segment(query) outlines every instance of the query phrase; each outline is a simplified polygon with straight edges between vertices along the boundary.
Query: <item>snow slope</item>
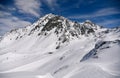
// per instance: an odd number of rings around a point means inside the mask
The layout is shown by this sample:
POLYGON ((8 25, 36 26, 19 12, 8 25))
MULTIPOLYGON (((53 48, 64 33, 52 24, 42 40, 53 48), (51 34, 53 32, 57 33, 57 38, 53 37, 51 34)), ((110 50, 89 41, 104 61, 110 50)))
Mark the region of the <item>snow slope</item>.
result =
POLYGON ((31 25, 24 28, 23 28, 12 30, 4 35, 1 39, 0 42, 0 78, 120 78, 120 48, 120 28, 116 28, 112 29, 102 28, 88 20, 82 23, 73 22, 61 16, 50 14, 48 14, 41 18, 36 22, 31 25))

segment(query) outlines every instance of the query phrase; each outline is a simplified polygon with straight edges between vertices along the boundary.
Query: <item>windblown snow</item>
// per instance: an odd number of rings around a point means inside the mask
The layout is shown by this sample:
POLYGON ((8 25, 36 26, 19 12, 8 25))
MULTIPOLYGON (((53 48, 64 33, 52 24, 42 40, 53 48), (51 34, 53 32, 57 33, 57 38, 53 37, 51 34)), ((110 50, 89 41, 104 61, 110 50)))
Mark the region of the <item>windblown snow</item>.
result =
POLYGON ((31 25, 24 28, 15 29, 10 31, 0 38, 0 78, 120 78, 120 28, 112 28, 114 29, 103 28, 88 20, 82 23, 79 23, 71 21, 61 16, 51 14, 47 14, 36 22, 31 25))

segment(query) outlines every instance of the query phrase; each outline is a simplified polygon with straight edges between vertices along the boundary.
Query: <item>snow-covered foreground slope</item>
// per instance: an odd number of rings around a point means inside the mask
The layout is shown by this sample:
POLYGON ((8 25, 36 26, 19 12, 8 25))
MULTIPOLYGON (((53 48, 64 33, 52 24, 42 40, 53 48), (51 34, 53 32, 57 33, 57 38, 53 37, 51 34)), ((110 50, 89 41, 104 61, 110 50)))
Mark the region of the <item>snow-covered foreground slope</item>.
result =
POLYGON ((25 28, 13 30, 5 35, 4 35, 0 41, 0 78, 120 78, 120 28, 116 28, 112 29, 102 28, 88 20, 83 23, 80 24, 76 22, 73 22, 61 16, 54 15, 52 14, 48 14, 40 19, 32 25, 25 28))

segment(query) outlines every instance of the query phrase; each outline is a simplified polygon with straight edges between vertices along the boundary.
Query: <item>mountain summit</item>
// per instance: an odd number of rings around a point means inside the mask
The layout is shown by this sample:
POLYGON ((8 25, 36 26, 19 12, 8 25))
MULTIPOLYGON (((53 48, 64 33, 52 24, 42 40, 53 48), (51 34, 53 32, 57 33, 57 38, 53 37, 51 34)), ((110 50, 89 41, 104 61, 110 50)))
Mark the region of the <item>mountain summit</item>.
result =
POLYGON ((81 23, 73 22, 61 16, 56 15, 49 13, 51 14, 48 14, 41 18, 36 22, 31 25, 24 28, 16 29, 12 30, 5 35, 4 36, 1 42, 3 42, 2 47, 3 45, 3 44, 8 45, 8 44, 13 42, 14 40, 18 40, 22 38, 28 37, 28 36, 32 37, 30 36, 36 36, 34 37, 39 36, 37 37, 41 36, 46 35, 46 36, 52 34, 56 35, 56 36, 58 39, 59 40, 62 42, 69 41, 71 39, 76 38, 80 38, 82 36, 87 36, 91 34, 94 34, 96 31, 97 30, 101 28, 97 25, 88 20, 87 20, 83 23, 81 23), (9 42, 9 43, 7 42, 8 40, 9 42))
POLYGON ((86 20, 86 21, 82 23, 74 22, 62 16, 51 14, 47 14, 31 25, 24 28, 20 28, 12 30, 0 38, 0 77, 3 78, 20 78, 18 77, 25 78, 39 78, 45 77, 41 75, 46 75, 45 78, 89 78, 119 78, 120 76, 120 68, 119 70, 120 62, 119 56, 120 54, 120 28, 116 28, 110 29, 106 28, 102 28, 89 20, 86 20))

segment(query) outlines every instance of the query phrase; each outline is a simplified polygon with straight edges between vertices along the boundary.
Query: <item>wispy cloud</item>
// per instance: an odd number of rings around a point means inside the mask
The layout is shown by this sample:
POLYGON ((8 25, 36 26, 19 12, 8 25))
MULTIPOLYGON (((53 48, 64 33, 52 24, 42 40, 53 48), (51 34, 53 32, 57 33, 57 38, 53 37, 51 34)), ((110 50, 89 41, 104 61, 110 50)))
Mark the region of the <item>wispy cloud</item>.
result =
POLYGON ((31 24, 30 22, 22 20, 17 17, 14 16, 10 13, 4 11, 0 11, 0 34, 4 34, 6 32, 11 30, 11 29, 23 27, 31 24))
POLYGON ((0 4, 0 9, 1 9, 9 11, 15 11, 17 9, 15 7, 5 6, 4 6, 0 4))
POLYGON ((19 11, 19 12, 24 13, 30 14, 35 16, 38 17, 39 17, 41 12, 40 13, 40 8, 41 4, 39 0, 15 0, 15 4, 19 11))
POLYGON ((111 19, 113 20, 109 19, 111 20, 105 20, 97 22, 96 23, 100 25, 107 26, 109 26, 111 24, 115 24, 120 22, 120 20, 118 19, 111 19))
POLYGON ((4 11, 0 11, 0 18, 7 16, 11 16, 11 13, 6 12, 4 11))
POLYGON ((85 2, 85 0, 77 0, 79 1, 75 4, 76 8, 82 7, 80 6, 83 5, 87 5, 87 6, 91 5, 95 2, 97 1, 95 0, 89 0, 85 2))
POLYGON ((45 4, 49 5, 48 6, 51 10, 55 10, 56 7, 58 7, 57 0, 42 0, 46 3, 45 4))
POLYGON ((104 8, 102 9, 101 9, 90 14, 74 15, 70 16, 67 18, 74 19, 87 18, 92 18, 96 17, 105 16, 116 14, 120 14, 120 10, 119 12, 116 8, 104 8))

